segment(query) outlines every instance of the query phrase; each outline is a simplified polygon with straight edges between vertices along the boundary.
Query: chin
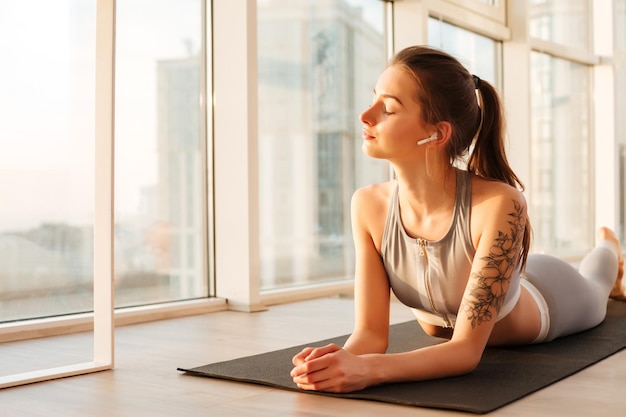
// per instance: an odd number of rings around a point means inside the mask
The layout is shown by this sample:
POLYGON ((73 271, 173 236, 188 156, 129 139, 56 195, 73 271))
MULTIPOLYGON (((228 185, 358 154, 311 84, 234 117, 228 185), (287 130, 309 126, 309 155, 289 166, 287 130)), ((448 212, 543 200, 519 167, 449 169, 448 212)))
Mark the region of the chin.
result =
POLYGON ((361 149, 364 154, 369 157, 377 159, 384 159, 385 157, 381 151, 375 147, 373 146, 368 142, 364 142, 361 149))

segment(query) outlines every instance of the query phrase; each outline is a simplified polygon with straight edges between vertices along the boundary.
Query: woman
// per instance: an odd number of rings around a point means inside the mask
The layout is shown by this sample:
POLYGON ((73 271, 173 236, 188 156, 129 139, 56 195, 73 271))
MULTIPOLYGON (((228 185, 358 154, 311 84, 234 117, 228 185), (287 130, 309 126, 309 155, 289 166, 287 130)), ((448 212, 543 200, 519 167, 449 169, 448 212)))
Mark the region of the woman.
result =
POLYGON ((352 217, 356 254, 355 285, 355 330, 342 348, 334 344, 318 348, 307 348, 293 358, 292 380, 302 389, 335 392, 348 392, 383 383, 432 379, 464 374, 475 369, 486 346, 539 343, 596 326, 605 318, 608 297, 626 299, 621 281, 624 267, 619 243, 612 230, 600 228, 597 246, 584 258, 578 271, 556 258, 543 255, 529 255, 530 229, 522 184, 509 165, 504 150, 502 111, 497 93, 491 85, 472 75, 455 59, 441 51, 415 45, 398 53, 377 81, 372 104, 360 117, 363 127, 363 151, 370 157, 387 159, 395 169, 396 180, 359 189, 352 199, 352 217), (447 342, 398 354, 384 354, 388 344, 390 288, 398 299, 413 309, 420 325, 429 335, 447 338, 447 342))

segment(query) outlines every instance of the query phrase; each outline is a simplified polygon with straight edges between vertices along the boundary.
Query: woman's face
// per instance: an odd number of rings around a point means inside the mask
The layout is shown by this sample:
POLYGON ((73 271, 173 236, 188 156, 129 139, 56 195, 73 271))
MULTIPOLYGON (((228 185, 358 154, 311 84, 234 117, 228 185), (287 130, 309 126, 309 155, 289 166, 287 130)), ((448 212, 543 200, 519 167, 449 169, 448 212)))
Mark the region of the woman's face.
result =
POLYGON ((417 84, 412 75, 399 66, 395 65, 387 68, 381 75, 375 87, 373 101, 370 107, 359 116, 363 126, 363 151, 369 156, 377 158, 391 159, 411 155, 419 148, 417 141, 429 137, 434 131, 433 127, 428 128, 422 117, 422 109, 415 99, 417 92, 417 84))

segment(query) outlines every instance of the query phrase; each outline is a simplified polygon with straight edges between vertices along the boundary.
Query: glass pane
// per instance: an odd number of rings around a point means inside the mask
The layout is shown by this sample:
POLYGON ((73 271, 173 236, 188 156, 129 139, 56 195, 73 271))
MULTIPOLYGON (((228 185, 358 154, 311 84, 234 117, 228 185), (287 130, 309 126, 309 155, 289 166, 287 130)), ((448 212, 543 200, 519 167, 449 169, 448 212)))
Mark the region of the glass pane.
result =
POLYGON ((589 90, 590 76, 588 67, 533 51, 531 58, 531 146, 530 216, 533 226, 534 250, 540 252, 546 251, 562 255, 575 255, 587 249, 593 241, 593 235, 591 167, 589 90))
POLYGON ((534 37, 568 46, 588 50, 590 47, 589 26, 590 28, 590 11, 589 0, 530 0, 530 35, 534 37))
POLYGON ((95 52, 95 2, 40 1, 6 1, 0 4, 0 47, 3 63, 0 67, 0 150, 0 258, 0 322, 89 311, 93 308, 93 224, 95 52))
MULTIPOLYGON (((615 115, 621 115, 626 114, 626 0, 614 0, 614 29, 615 35, 614 39, 615 51, 614 61, 615 79, 615 115)), ((619 227, 620 241, 624 242, 626 239, 626 118, 622 117, 615 117, 616 127, 617 144, 619 149, 619 165, 620 193, 619 200, 620 204, 619 227)))
POLYGON ((430 46, 444 50, 455 57, 472 73, 489 82, 497 88, 501 87, 501 43, 494 40, 431 17, 428 22, 428 38, 430 46))
POLYGON ((322 2, 311 0, 258 0, 259 125, 259 186, 261 285, 263 289, 350 277, 355 272, 350 220, 350 199, 356 188, 368 183, 387 180, 388 164, 365 157, 361 151, 359 114, 370 102, 375 82, 386 64, 384 2, 376 0, 322 2))
MULTIPOLYGON (((9 325, 16 321, 84 312, 93 310, 93 256, 95 81, 95 1, 14 0, 0 2, 0 50, 3 54, 0 69, 0 221, 0 325, 9 325)), ((69 365, 93 359, 93 333, 87 332, 78 336, 50 342, 33 341, 27 350, 18 342, 10 343, 4 335, 0 344, 0 376, 69 365)))
POLYGON ((206 196, 204 176, 204 136, 201 131, 202 110, 200 106, 202 0, 155 0, 148 3, 138 0, 118 0, 117 5, 116 97, 116 157, 115 240, 116 307, 207 296, 207 279, 205 271, 204 228, 203 218, 206 196))

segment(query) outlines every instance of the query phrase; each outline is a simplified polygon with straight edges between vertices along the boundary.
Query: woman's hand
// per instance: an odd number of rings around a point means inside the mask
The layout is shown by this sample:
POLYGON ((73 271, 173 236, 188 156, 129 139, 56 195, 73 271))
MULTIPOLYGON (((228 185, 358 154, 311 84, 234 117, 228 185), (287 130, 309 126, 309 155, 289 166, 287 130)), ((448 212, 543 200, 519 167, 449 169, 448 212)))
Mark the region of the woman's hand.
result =
POLYGON ((362 389, 372 384, 368 367, 368 362, 365 357, 352 354, 336 344, 330 344, 319 348, 306 348, 293 358, 294 367, 290 374, 298 387, 305 390, 311 390, 331 392, 349 392, 362 389))

